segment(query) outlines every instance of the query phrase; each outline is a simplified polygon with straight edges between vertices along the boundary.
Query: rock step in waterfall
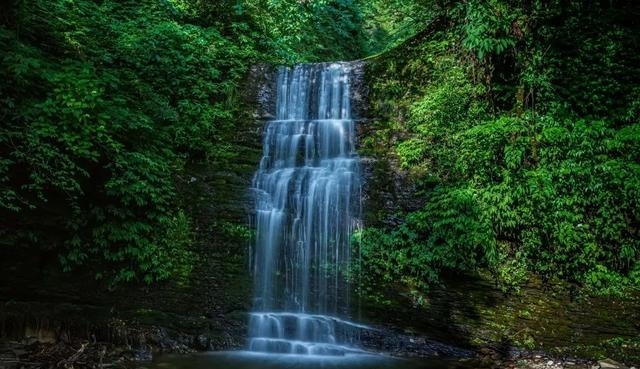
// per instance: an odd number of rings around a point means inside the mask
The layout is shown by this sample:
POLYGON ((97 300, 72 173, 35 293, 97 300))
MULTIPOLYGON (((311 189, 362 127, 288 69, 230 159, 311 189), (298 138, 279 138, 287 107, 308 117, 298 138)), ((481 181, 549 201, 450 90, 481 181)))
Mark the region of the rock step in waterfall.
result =
POLYGON ((250 351, 320 355, 341 355, 348 352, 357 353, 364 353, 365 351, 352 346, 360 329, 369 329, 365 326, 331 316, 283 312, 285 313, 251 313, 250 324, 251 330, 250 351))
POLYGON ((253 351, 317 355, 338 355, 361 351, 356 348, 358 332, 365 327, 341 318, 349 316, 349 287, 346 281, 351 254, 350 237, 360 220, 360 187, 359 158, 355 150, 354 122, 351 117, 350 96, 349 65, 344 63, 302 65, 279 69, 277 85, 276 118, 266 124, 263 145, 263 156, 253 182, 256 199, 256 242, 252 264, 255 284, 255 312, 250 314, 249 331, 249 349, 253 351))

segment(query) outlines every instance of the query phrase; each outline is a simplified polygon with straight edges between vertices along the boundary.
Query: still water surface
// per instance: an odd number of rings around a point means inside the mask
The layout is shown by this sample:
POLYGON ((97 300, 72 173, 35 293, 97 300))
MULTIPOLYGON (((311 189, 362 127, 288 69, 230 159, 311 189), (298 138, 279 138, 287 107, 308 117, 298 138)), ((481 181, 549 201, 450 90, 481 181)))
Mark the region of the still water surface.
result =
POLYGON ((471 362, 463 362, 456 360, 430 359, 404 359, 372 354, 352 354, 334 357, 328 356, 295 355, 287 354, 265 354, 252 352, 239 351, 235 352, 217 352, 189 355, 168 355, 160 356, 144 368, 151 369, 303 369, 330 369, 334 368, 355 369, 467 369, 478 368, 471 362))

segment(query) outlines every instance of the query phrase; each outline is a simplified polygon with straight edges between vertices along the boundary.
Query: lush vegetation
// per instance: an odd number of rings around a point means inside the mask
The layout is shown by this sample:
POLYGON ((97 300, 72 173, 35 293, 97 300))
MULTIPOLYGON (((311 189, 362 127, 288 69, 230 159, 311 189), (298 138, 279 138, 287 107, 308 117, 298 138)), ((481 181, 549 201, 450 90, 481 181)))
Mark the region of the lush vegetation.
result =
MULTIPOLYGON (((5 255, 13 248, 25 248, 54 257, 66 271, 82 267, 113 286, 125 281, 151 282, 169 278, 184 279, 193 267, 194 225, 179 189, 189 181, 184 168, 191 163, 202 161, 223 169, 242 150, 233 144, 243 106, 240 86, 252 64, 263 61, 282 63, 304 60, 355 58, 359 52, 358 15, 350 1, 307 2, 266 0, 205 2, 193 0, 155 1, 28 0, 3 3, 0 13, 0 120, 0 242, 5 255)), ((220 224, 230 224, 222 218, 220 224)))
MULTIPOLYGON (((188 179, 184 169, 191 163, 205 162, 222 169, 242 151, 233 141, 244 109, 240 88, 250 65, 259 62, 285 63, 361 58, 373 55, 371 101, 376 117, 374 134, 363 142, 363 153, 387 157, 409 176, 418 210, 378 215, 356 238, 365 262, 363 274, 377 281, 402 281, 416 292, 426 288, 444 272, 490 271, 505 289, 515 288, 533 273, 547 280, 562 279, 599 293, 623 294, 640 287, 640 214, 638 209, 640 181, 640 104, 637 5, 629 1, 586 2, 493 0, 489 1, 242 0, 92 1, 10 1, 0 8, 0 202, 0 242, 3 248, 28 248, 55 256, 64 269, 88 268, 111 284, 185 277, 193 266, 194 223, 179 189, 188 179)), ((229 229, 242 229, 239 225, 220 220, 229 229)))
POLYGON ((516 289, 533 274, 546 281, 564 280, 594 293, 624 295, 640 290, 640 213, 638 191, 640 187, 639 60, 637 52, 639 28, 632 18, 640 12, 638 5, 624 1, 586 2, 493 1, 448 2, 438 9, 436 21, 404 45, 380 57, 371 67, 373 115, 377 116, 375 134, 363 143, 368 154, 387 157, 407 173, 419 210, 378 217, 378 226, 366 228, 355 237, 364 258, 365 274, 373 281, 401 281, 415 292, 423 291, 444 273, 489 271, 505 290, 516 289))

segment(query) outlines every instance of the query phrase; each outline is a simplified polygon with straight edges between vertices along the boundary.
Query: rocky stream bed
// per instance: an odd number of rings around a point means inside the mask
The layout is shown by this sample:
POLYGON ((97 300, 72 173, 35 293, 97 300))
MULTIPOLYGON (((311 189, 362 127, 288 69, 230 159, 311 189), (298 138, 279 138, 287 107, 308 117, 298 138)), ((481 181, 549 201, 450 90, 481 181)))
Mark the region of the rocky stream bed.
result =
MULTIPOLYGON (((45 343, 41 342, 0 341, 0 369, 17 369, 62 368, 66 369, 131 368, 147 368, 153 365, 154 361, 166 354, 180 354, 186 359, 198 351, 157 331, 148 342, 135 345, 118 345, 105 342, 81 340, 74 340, 45 343)), ((386 351, 381 351, 381 355, 402 358, 412 360, 411 368, 469 369, 473 368, 502 369, 510 368, 529 369, 637 369, 629 363, 621 363, 610 359, 590 360, 568 357, 561 358, 539 351, 517 349, 512 347, 489 346, 472 349, 463 349, 433 341, 423 337, 407 336, 400 335, 377 343, 380 348, 388 347, 386 351), (419 364, 423 359, 424 366, 419 364)), ((174 356, 173 361, 180 361, 180 356, 174 356)), ((364 344, 373 344, 365 341, 364 344)))

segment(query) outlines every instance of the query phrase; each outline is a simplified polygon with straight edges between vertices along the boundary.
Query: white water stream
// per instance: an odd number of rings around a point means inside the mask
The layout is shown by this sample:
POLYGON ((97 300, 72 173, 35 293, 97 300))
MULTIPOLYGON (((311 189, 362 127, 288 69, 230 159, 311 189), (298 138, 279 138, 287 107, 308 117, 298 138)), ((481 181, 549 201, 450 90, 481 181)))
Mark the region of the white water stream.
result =
POLYGON ((349 285, 345 282, 351 254, 350 237, 360 220, 360 186, 359 159, 354 146, 355 135, 349 99, 350 87, 348 63, 302 65, 278 70, 276 117, 265 126, 262 161, 252 183, 256 196, 256 242, 253 263, 255 286, 255 306, 249 322, 249 350, 261 352, 320 355, 342 355, 348 352, 360 352, 354 345, 358 331, 364 327, 349 321, 349 285))

